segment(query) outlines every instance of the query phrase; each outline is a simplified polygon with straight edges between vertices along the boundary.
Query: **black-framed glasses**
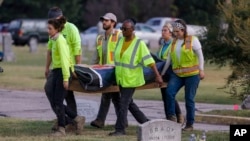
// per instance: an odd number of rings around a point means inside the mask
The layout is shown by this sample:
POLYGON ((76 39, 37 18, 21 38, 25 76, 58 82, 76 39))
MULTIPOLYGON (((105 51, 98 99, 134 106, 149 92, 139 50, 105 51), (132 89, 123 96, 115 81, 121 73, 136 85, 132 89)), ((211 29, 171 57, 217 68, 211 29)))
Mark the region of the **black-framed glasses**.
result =
POLYGON ((126 31, 132 27, 127 28, 125 27, 120 27, 120 30, 125 31, 126 31))

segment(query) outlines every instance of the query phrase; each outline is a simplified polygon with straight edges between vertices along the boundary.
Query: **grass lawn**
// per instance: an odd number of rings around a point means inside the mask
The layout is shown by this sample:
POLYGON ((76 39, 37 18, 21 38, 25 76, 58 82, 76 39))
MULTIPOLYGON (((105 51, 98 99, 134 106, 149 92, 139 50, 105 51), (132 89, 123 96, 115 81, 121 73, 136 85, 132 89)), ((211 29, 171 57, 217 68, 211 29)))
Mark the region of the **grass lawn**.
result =
MULTIPOLYGON (((45 68, 46 53, 46 49, 47 49, 45 45, 40 45, 36 53, 30 53, 28 47, 17 47, 13 46, 12 49, 15 55, 15 62, 1 62, 0 65, 4 69, 4 73, 0 73, 0 79, 1 81, 0 88, 9 89, 22 90, 26 90, 43 91, 43 87, 45 82, 44 72, 45 68)), ((211 103, 222 104, 239 104, 242 102, 235 98, 231 98, 230 95, 224 92, 227 89, 220 89, 225 85, 227 76, 231 73, 230 67, 224 67, 219 69, 217 66, 206 64, 205 67, 205 72, 206 76, 205 79, 201 81, 197 92, 196 99, 197 102, 211 103)), ((161 100, 161 95, 159 89, 152 89, 148 90, 137 90, 134 96, 136 99, 140 99, 161 100)), ((82 63, 89 63, 90 61, 91 54, 93 54, 93 51, 84 50, 83 54, 85 59, 82 63)), ((177 100, 183 101, 184 95, 183 88, 177 95, 177 100)))
POLYGON ((250 110, 211 110, 213 111, 204 112, 204 114, 217 115, 232 116, 245 117, 249 118, 250 116, 250 110))
MULTIPOLYGON (((0 65, 4 70, 5 72, 0 74, 0 88, 6 89, 21 90, 43 91, 43 87, 45 82, 44 73, 45 68, 46 52, 46 45, 39 45, 37 53, 29 53, 29 47, 14 47, 14 45, 12 49, 15 55, 15 62, 1 62, 0 65)), ((37 140, 41 141, 56 140, 46 137, 50 133, 50 129, 52 125, 52 121, 33 121, 23 120, 8 118, 0 118, 0 140, 13 141, 17 140, 26 141, 30 141, 37 140)), ((225 78, 229 75, 231 71, 228 67, 224 67, 219 69, 215 66, 206 64, 205 68, 206 78, 201 81, 199 88, 197 92, 196 101, 199 102, 209 103, 226 104, 238 104, 241 102, 232 98, 228 94, 224 93, 225 89, 221 89, 225 84, 226 80, 225 78)), ((81 136, 77 136, 73 134, 68 134, 67 137, 57 140, 94 141, 137 141, 136 132, 137 128, 134 126, 130 126, 127 130, 127 136, 123 137, 110 137, 106 135, 110 132, 114 130, 112 126, 108 126, 103 129, 96 129, 86 125, 85 134, 81 136)), ((151 89, 149 90, 138 90, 134 96, 137 99, 162 100, 161 99, 160 89, 151 89)), ((216 131, 214 132, 207 132, 207 141, 229 141, 229 132, 220 132, 216 131)), ((186 132, 182 133, 182 140, 187 141, 191 133, 194 133, 200 136, 202 131, 194 131, 192 132, 186 132)), ((88 51, 84 52, 85 59, 82 63, 89 63, 91 55, 94 52, 88 51)), ((177 96, 177 100, 183 101, 184 94, 182 89, 177 96)))
MULTIPOLYGON (((0 140, 3 141, 17 141, 15 140, 22 141, 50 141, 54 140, 67 141, 137 141, 137 137, 136 133, 137 127, 133 126, 129 126, 127 129, 127 135, 122 137, 111 137, 107 136, 109 132, 113 132, 113 127, 111 126, 106 126, 106 127, 102 129, 98 129, 88 126, 86 126, 84 131, 84 135, 77 136, 72 133, 68 133, 66 137, 57 139, 58 138, 51 138, 47 136, 50 134, 50 129, 53 122, 51 121, 33 121, 23 120, 8 118, 0 118, 0 140)), ((206 133, 207 137, 207 141, 228 141, 229 139, 229 133, 227 132, 221 132, 215 131, 217 132, 210 132, 210 131, 206 133)), ((202 135, 202 131, 195 131, 191 132, 183 132, 182 135, 182 141, 187 141, 189 138, 190 134, 194 133, 194 134, 198 135, 202 135)))

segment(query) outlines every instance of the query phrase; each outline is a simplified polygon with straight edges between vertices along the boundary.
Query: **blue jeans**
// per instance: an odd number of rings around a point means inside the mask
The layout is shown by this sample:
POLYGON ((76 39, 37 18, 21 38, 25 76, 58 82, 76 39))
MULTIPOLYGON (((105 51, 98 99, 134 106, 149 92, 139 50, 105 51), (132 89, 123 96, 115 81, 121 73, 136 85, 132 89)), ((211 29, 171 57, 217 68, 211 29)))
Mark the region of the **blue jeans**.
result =
MULTIPOLYGON (((167 102, 166 99, 167 101, 166 94, 166 88, 162 88, 160 89, 161 91, 162 99, 163 101, 165 114, 166 118, 168 117, 167 112, 168 114, 167 110, 168 110, 167 106, 167 102)), ((175 72, 172 71, 172 67, 170 66, 167 70, 165 74, 164 74, 162 78, 163 78, 163 81, 168 83, 171 75, 175 72)), ((181 110, 179 104, 177 100, 175 100, 175 113, 176 115, 180 115, 181 114, 181 110)))
POLYGON ((181 88, 181 87, 185 86, 185 99, 186 115, 187 125, 193 125, 194 121, 195 113, 195 103, 194 99, 196 94, 196 91, 198 87, 200 80, 199 75, 197 75, 186 77, 180 77, 173 73, 172 75, 171 73, 170 79, 167 86, 166 91, 167 96, 166 97, 168 111, 167 109, 167 115, 170 116, 175 116, 175 97, 178 92, 181 88))

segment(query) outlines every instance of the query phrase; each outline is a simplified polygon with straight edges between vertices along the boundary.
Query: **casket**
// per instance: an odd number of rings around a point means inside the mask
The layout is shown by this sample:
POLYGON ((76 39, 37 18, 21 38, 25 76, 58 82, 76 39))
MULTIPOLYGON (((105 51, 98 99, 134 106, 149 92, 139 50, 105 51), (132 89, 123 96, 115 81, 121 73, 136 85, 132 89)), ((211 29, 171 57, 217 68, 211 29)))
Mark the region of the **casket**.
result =
MULTIPOLYGON (((71 77, 69 83, 69 89, 75 91, 90 93, 97 93, 112 92, 116 92, 120 90, 116 84, 115 75, 115 69, 114 65, 94 65, 78 64, 74 66, 75 72, 76 77, 71 77)), ((159 88, 159 86, 155 81, 155 75, 153 71, 150 67, 144 67, 143 70, 145 82, 146 84, 137 88, 138 89, 144 89, 159 88)), ((156 58, 154 58, 156 61, 156 66, 159 72, 161 72, 164 66, 165 62, 160 60, 156 58)), ((160 87, 166 87, 166 83, 165 82, 163 86, 160 87)))

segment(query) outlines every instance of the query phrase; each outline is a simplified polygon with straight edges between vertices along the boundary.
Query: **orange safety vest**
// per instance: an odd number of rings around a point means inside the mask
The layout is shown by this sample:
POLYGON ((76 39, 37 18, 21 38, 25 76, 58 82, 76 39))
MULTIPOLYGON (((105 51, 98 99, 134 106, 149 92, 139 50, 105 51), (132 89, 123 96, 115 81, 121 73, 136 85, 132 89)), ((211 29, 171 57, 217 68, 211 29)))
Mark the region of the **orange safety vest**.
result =
POLYGON ((115 30, 113 34, 111 34, 108 40, 107 51, 107 56, 103 56, 103 46, 102 48, 103 43, 104 35, 98 35, 96 42, 97 46, 97 49, 100 60, 99 59, 99 64, 102 65, 104 64, 103 60, 104 58, 102 57, 106 57, 106 64, 114 64, 114 52, 119 36, 119 35, 121 32, 117 30, 115 30))

